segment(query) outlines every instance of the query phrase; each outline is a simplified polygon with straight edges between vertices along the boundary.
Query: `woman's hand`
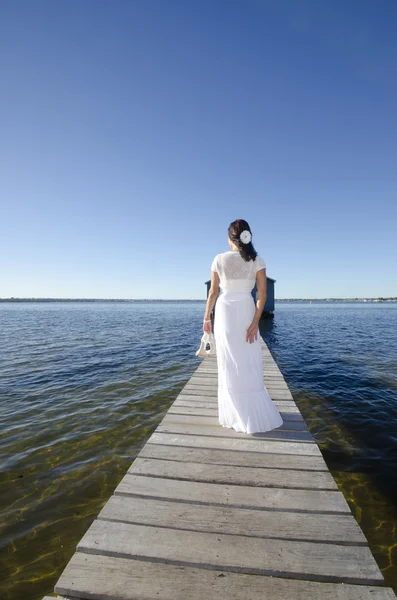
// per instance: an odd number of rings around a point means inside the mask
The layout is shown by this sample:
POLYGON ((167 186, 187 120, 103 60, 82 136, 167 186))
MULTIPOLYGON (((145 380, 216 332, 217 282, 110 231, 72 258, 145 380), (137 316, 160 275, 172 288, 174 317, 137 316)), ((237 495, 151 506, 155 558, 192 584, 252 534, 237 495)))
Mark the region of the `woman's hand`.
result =
POLYGON ((203 332, 207 333, 211 333, 212 331, 212 324, 210 320, 208 321, 204 320, 203 325, 203 332))
POLYGON ((253 320, 251 324, 247 330, 246 341, 250 343, 252 343, 257 339, 257 335, 259 327, 259 325, 258 321, 254 320, 253 320))

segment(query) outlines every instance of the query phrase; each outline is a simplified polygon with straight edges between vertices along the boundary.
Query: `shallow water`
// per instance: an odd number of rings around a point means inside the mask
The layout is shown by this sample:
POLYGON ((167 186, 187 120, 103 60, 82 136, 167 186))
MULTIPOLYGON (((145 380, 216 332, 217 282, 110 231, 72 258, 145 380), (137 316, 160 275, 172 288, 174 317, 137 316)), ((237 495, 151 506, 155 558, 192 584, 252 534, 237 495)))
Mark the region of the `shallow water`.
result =
MULTIPOLYGON (((52 590, 77 544, 179 392, 200 362, 194 355, 199 343, 204 302, 134 302, 128 303, 42 303, 0 304, 0 482, 1 490, 0 581, 4 581, 0 596, 6 600, 39 600, 52 590)), ((367 537, 388 584, 397 589, 397 427, 397 304, 276 303, 275 317, 263 321, 261 331, 329 465, 367 537)))

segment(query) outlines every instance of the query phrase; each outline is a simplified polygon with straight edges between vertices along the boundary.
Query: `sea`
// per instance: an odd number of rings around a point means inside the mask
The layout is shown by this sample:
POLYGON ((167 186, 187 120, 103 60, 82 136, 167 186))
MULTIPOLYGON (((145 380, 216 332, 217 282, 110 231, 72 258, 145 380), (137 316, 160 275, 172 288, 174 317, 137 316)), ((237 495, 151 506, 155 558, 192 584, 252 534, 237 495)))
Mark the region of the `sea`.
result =
MULTIPOLYGON (((200 341, 205 303, 201 301, 135 301, 123 302, 0 302, 0 599, 5 600, 39 600, 51 592, 79 542, 201 360, 194 355, 200 341)), ((386 581, 397 593, 397 302, 276 302, 273 317, 262 319, 260 330, 330 468, 363 531, 386 581)))

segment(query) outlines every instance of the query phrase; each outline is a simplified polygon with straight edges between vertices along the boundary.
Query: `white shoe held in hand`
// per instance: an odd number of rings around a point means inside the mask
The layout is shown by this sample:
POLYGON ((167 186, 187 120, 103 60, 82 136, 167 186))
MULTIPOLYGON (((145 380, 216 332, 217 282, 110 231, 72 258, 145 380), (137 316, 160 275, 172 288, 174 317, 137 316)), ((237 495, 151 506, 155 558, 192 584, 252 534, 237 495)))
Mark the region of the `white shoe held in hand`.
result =
POLYGON ((208 356, 216 356, 216 351, 214 334, 205 332, 202 337, 199 350, 195 353, 196 356, 204 358, 208 356), (206 348, 208 344, 211 347, 207 350, 206 348))

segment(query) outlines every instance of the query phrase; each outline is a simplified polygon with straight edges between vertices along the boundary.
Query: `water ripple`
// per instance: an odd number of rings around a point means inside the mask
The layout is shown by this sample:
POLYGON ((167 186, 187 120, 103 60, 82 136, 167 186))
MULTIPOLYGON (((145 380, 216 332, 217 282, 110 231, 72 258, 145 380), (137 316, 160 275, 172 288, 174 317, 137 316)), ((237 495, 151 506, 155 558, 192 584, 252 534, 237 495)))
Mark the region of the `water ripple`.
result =
MULTIPOLYGON (((4 600, 40 599, 52 589, 86 530, 113 492, 134 459, 200 361, 194 355, 200 339, 204 303, 135 302, 118 304, 100 303, 0 304, 0 484, 2 492, 0 502, 0 581, 6 582, 3 592, 4 600)), ((261 331, 358 522, 362 527, 388 583, 397 590, 396 524, 397 488, 397 304, 276 304, 275 318, 263 321, 261 331)))

